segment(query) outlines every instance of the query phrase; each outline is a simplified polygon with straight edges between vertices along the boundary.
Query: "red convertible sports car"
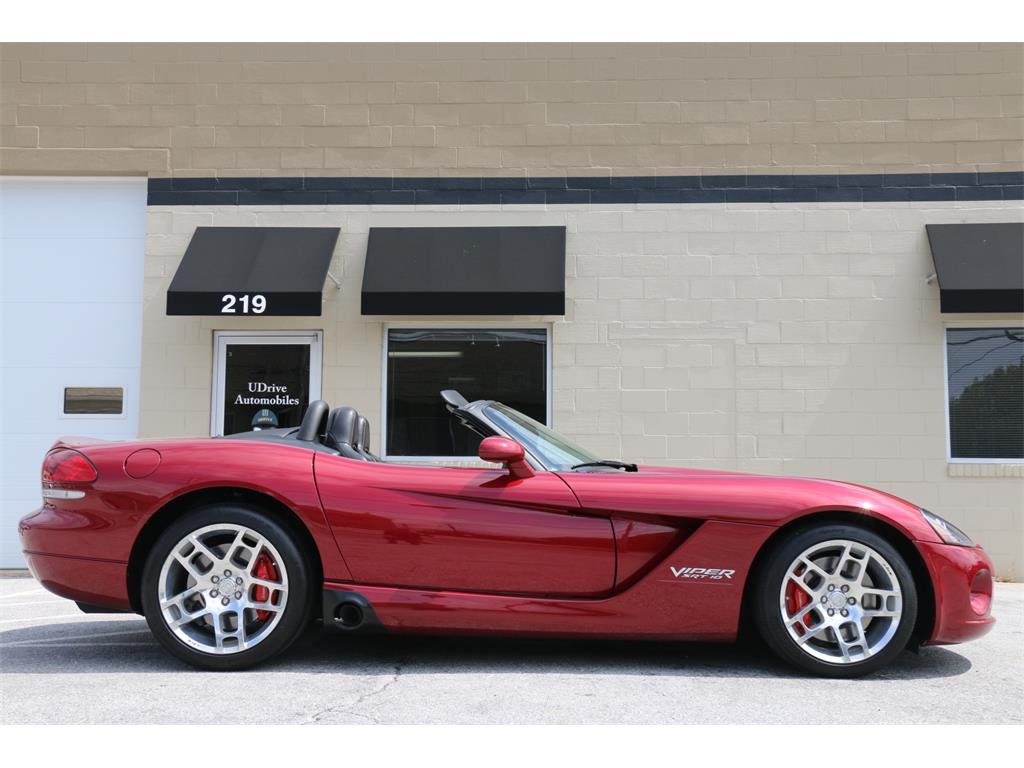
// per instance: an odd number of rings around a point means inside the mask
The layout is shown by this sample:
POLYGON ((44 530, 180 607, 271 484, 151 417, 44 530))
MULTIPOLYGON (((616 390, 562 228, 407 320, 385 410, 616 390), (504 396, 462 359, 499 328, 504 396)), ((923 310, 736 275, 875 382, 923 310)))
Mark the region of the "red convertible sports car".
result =
POLYGON ((504 465, 493 469, 419 466, 379 461, 369 450, 369 424, 352 409, 313 402, 298 429, 267 429, 221 438, 112 442, 60 439, 45 457, 42 469, 43 506, 19 522, 23 548, 32 572, 46 588, 91 612, 131 611, 144 614, 155 636, 170 653, 195 666, 222 671, 254 665, 284 651, 314 619, 337 630, 731 641, 750 626, 781 659, 809 672, 847 678, 878 670, 908 647, 961 642, 991 629, 992 564, 985 552, 953 525, 909 502, 879 491, 835 481, 642 466, 599 459, 536 421, 494 400, 470 402, 451 389, 441 394, 454 422, 480 435, 479 458, 504 465))

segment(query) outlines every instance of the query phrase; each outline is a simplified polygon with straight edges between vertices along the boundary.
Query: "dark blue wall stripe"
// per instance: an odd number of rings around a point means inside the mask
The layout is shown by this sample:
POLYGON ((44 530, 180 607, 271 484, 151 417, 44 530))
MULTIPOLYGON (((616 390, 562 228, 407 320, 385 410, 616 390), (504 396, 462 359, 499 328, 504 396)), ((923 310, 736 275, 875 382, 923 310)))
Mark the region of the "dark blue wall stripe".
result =
POLYGON ((382 204, 401 205, 445 203, 467 205, 492 204, 668 203, 773 202, 879 202, 957 200, 1024 200, 1024 172, 795 175, 750 175, 586 177, 417 178, 345 177, 273 177, 161 178, 149 180, 148 199, 149 205, 239 205, 382 204))

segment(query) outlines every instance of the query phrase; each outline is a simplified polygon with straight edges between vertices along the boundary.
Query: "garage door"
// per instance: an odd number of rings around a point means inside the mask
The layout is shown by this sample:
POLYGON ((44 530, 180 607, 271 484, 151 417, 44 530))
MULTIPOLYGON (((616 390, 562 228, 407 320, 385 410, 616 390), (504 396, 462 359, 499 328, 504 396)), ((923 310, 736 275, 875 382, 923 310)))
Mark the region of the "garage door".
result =
POLYGON ((16 532, 16 520, 39 505, 39 470, 45 450, 60 435, 85 435, 111 439, 133 438, 137 434, 146 197, 146 179, 0 177, 0 568, 24 567, 16 532))

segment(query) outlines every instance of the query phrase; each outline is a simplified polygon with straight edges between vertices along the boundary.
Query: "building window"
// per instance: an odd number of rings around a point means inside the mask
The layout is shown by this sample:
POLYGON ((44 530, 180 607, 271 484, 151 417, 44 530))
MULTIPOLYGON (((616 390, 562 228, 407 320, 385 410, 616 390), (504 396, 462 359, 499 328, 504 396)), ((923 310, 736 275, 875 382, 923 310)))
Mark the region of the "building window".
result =
POLYGON ((388 330, 386 339, 385 452, 390 457, 476 457, 480 438, 451 417, 440 398, 440 390, 456 389, 469 400, 488 399, 500 401, 543 423, 548 423, 548 334, 546 329, 494 329, 409 328, 388 330))
POLYGON ((949 443, 951 460, 1000 461, 1024 461, 1024 328, 1011 328, 949 328, 946 333, 949 443))
POLYGON ((68 415, 118 415, 123 413, 123 389, 119 387, 65 387, 63 391, 63 414, 68 415))

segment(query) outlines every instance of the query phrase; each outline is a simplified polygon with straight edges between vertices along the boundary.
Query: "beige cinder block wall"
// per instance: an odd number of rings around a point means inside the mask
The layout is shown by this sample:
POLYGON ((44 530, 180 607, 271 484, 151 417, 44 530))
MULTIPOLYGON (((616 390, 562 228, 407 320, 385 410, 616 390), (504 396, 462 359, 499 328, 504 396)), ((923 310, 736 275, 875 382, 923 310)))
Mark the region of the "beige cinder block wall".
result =
POLYGON ((153 176, 282 175, 452 175, 737 173, 1016 170, 1021 168, 1024 46, 1016 43, 912 44, 3 44, 0 48, 0 167, 4 173, 147 173, 153 176))
MULTIPOLYGON (((489 207, 150 207, 147 242, 141 430, 145 434, 202 434, 208 431, 214 329, 324 329, 324 395, 353 405, 379 421, 382 320, 357 315, 366 230, 372 225, 564 223, 568 227, 567 316, 509 320, 550 322, 554 331, 554 425, 604 454, 681 464, 829 476, 877 485, 917 501, 966 526, 993 552, 1000 573, 1020 578, 1024 561, 1024 499, 1019 465, 950 465, 945 460, 942 329, 952 323, 1017 325, 1020 316, 940 316, 924 232, 924 223, 1021 220, 1020 201, 960 203, 489 207), (341 225, 334 268, 344 287, 325 286, 323 318, 275 319, 166 318, 165 289, 197 224, 341 225)), ((147 174, 153 177, 308 176, 594 176, 724 174, 857 174, 1019 171, 1024 167, 1024 44, 120 45, 0 44, 0 172, 11 174, 147 174)))

